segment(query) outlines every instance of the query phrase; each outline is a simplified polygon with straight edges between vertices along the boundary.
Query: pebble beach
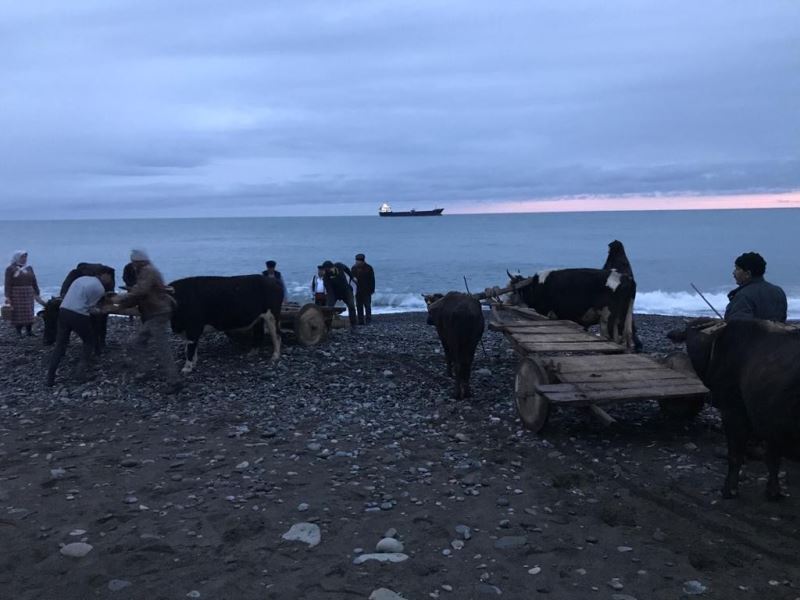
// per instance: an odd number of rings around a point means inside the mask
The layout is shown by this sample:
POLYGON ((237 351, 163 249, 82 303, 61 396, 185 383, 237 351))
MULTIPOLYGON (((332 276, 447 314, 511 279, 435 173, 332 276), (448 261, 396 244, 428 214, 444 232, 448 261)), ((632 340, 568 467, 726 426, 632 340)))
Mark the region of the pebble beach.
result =
MULTIPOLYGON (((138 324, 118 317, 110 322, 108 344, 92 380, 80 384, 70 379, 80 351, 74 340, 52 389, 43 384, 48 352, 39 337, 18 339, 6 325, 0 336, 0 597, 18 600, 107 598, 176 599, 325 599, 532 598, 642 600, 689 598, 799 598, 796 552, 800 537, 798 465, 785 465, 789 496, 783 503, 768 503, 761 497, 766 468, 757 460, 746 464, 740 501, 723 501, 719 494, 725 469, 724 438, 718 413, 709 406, 692 422, 675 422, 650 401, 611 406, 617 424, 606 428, 579 410, 556 410, 540 435, 523 430, 511 400, 517 358, 501 334, 488 330, 475 358, 471 400, 454 401, 438 338, 422 312, 375 316, 373 324, 355 331, 335 330, 320 345, 306 349, 286 336, 281 360, 269 363, 269 347, 254 351, 238 346, 222 334, 206 334, 201 341, 198 366, 179 395, 164 395, 155 365, 132 369, 117 358, 138 324)), ((636 324, 648 352, 663 354, 679 349, 664 334, 682 323, 682 318, 639 315, 636 324)), ((176 361, 182 348, 174 338, 176 361)))

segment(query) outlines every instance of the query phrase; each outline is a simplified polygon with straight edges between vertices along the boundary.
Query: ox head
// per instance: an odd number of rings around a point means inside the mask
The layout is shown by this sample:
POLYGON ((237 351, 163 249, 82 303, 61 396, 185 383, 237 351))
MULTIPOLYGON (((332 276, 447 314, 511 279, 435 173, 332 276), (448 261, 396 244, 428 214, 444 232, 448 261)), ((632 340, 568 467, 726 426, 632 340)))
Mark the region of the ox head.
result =
POLYGON ((44 324, 43 343, 46 345, 52 345, 56 341, 58 317, 61 303, 61 298, 55 297, 47 301, 42 310, 38 314, 43 318, 44 324))
POLYGON ((423 294, 422 296, 425 301, 428 312, 427 323, 429 325, 435 325, 435 318, 438 311, 438 306, 440 306, 440 302, 444 297, 444 295, 440 293, 436 293, 432 294, 423 294))
POLYGON ((513 275, 507 270, 506 272, 509 278, 508 286, 514 289, 510 292, 507 304, 514 305, 524 305, 531 306, 532 300, 529 301, 529 297, 532 293, 534 286, 538 283, 539 275, 534 275, 529 284, 521 286, 519 284, 529 278, 524 277, 519 273, 513 275))
POLYGON ((725 327, 725 322, 717 319, 700 318, 687 321, 685 331, 685 337, 687 353, 695 371, 700 378, 705 381, 708 374, 713 356, 714 344, 717 337, 725 327))

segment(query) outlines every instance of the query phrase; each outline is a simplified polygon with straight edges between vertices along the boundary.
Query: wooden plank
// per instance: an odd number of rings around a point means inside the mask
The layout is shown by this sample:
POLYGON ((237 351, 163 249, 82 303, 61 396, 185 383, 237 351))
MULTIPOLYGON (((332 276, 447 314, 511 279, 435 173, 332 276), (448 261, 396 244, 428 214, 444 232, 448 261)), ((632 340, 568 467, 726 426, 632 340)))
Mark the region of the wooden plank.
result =
POLYGON ((520 346, 529 352, 542 353, 581 352, 610 353, 619 353, 624 352, 624 348, 614 342, 602 341, 572 342, 543 342, 539 343, 533 342, 519 342, 520 346))
POLYGON ((530 342, 534 343, 547 342, 610 342, 605 338, 582 332, 575 332, 556 330, 549 330, 541 333, 515 333, 514 336, 517 341, 524 343, 530 342))
POLYGON ((640 354, 625 354, 616 356, 593 356, 589 355, 556 357, 548 360, 559 366, 561 373, 572 373, 584 371, 591 371, 601 372, 642 369, 667 368, 661 365, 651 358, 640 354))
POLYGON ((584 328, 580 325, 572 321, 560 320, 544 320, 542 321, 512 321, 504 323, 507 328, 513 330, 519 329, 534 330, 538 330, 555 327, 561 327, 571 329, 576 329, 584 331, 584 328))
POLYGON ((707 394, 707 389, 699 383, 690 385, 663 387, 640 387, 622 390, 596 391, 586 393, 578 392, 555 392, 543 394, 553 403, 566 404, 580 406, 595 403, 610 403, 618 401, 661 399, 695 396, 701 396, 707 394))
POLYGON ((686 379, 697 380, 693 376, 687 375, 666 367, 658 367, 660 368, 611 371, 603 371, 599 370, 587 371, 581 371, 570 373, 557 373, 558 380, 564 383, 574 383, 608 381, 643 381, 666 380, 675 380, 686 379))
POLYGON ((688 386, 698 386, 706 389, 700 381, 685 378, 680 380, 657 380, 649 382, 643 381, 589 382, 591 383, 568 383, 546 384, 537 386, 537 389, 545 393, 582 393, 590 395, 596 392, 603 392, 619 390, 646 389, 657 389, 661 391, 666 389, 681 388, 688 386))

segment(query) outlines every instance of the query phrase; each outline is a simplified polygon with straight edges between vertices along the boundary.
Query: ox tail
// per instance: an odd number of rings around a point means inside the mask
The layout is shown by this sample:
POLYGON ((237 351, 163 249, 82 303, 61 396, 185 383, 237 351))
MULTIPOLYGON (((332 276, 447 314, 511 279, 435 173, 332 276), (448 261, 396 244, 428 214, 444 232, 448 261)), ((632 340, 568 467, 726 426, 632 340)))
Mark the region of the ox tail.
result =
POLYGON ((624 319, 623 332, 623 336, 622 334, 624 344, 628 352, 632 351, 634 347, 633 330, 633 320, 634 298, 631 298, 628 304, 624 319))
POLYGON ((277 310, 271 309, 264 314, 264 325, 265 331, 269 334, 273 347, 273 353, 271 357, 271 361, 276 361, 280 358, 281 348, 281 339, 279 331, 280 321, 280 307, 277 310))

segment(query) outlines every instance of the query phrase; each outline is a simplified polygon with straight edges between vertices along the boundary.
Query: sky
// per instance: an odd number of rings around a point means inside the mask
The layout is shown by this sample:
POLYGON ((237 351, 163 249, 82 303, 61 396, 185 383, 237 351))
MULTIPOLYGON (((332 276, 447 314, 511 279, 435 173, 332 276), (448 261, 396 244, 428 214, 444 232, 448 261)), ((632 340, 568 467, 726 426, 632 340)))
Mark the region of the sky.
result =
POLYGON ((800 206, 800 2, 736 0, 497 1, 475 0, 337 0, 277 2, 266 0, 0 0, 0 219, 375 214, 383 201, 398 209, 445 207, 447 213, 555 210, 800 206))

